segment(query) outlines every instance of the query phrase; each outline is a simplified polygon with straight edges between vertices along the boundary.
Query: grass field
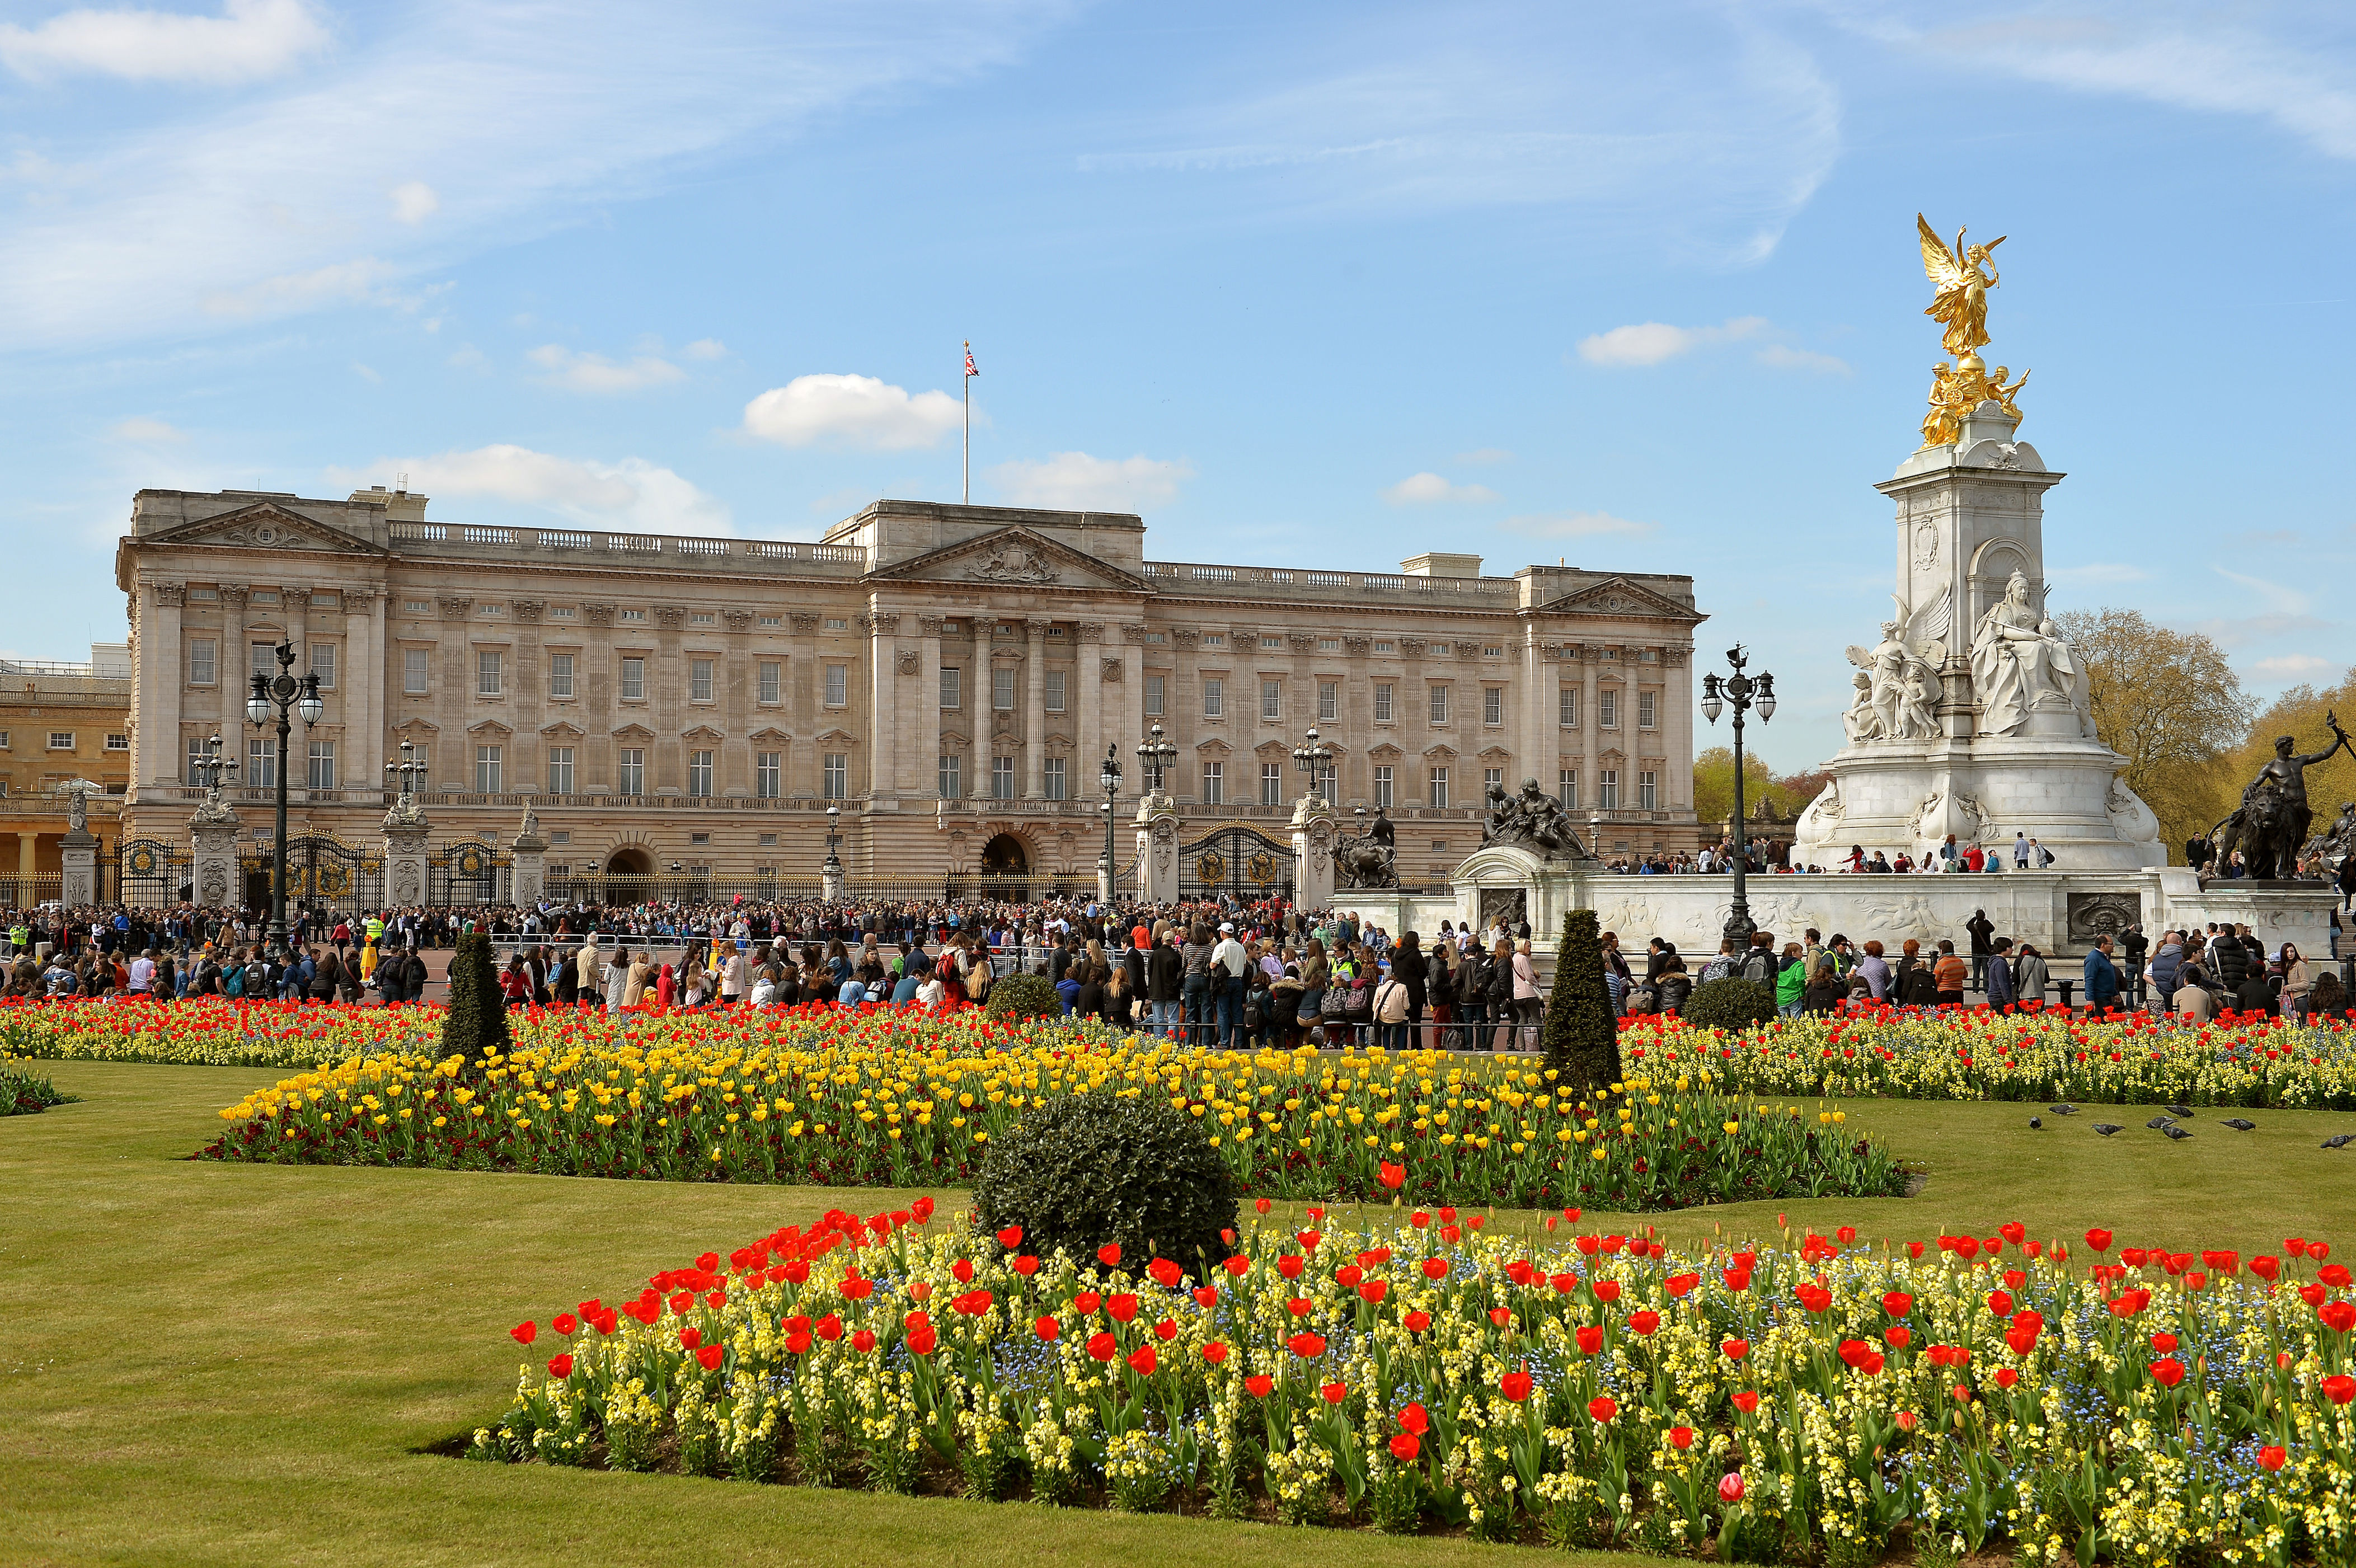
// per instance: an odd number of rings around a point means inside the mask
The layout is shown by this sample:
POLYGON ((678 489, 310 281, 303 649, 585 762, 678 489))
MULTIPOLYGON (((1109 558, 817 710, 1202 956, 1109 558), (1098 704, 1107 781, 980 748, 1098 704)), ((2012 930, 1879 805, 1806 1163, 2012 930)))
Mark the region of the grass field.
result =
MULTIPOLYGON (((648 1273, 841 1205, 869 1212, 892 1201, 877 1191, 712 1187, 432 1172, 198 1164, 181 1158, 218 1130, 217 1110, 276 1075, 257 1070, 59 1063, 54 1081, 83 1101, 0 1125, 0 1563, 651 1563, 709 1559, 851 1565, 868 1563, 1244 1564, 1450 1564, 1521 1549, 1318 1531, 558 1469, 475 1466, 423 1454, 503 1410, 519 1356, 504 1329, 564 1301, 627 1295, 648 1273)), ((2098 1112, 2028 1129, 2030 1106, 1854 1101, 1848 1124, 1881 1135, 1932 1173, 1919 1198, 1781 1204, 1792 1223, 1909 1239, 2022 1219, 2035 1234, 2070 1237, 2101 1223, 2127 1243, 2262 1250, 2297 1233, 2356 1245, 2356 1152, 2319 1152, 2323 1135, 2356 1128, 2348 1113, 2257 1112, 2258 1133, 2238 1135, 2202 1113, 2192 1140, 2174 1144, 2141 1126, 2149 1111, 2111 1114, 2131 1129, 2107 1141, 2088 1131, 2098 1112)), ((1777 1204, 1654 1218, 1673 1242, 1773 1233, 1777 1204)), ((1536 1216, 1499 1216, 1500 1225, 1536 1230, 1536 1216)))

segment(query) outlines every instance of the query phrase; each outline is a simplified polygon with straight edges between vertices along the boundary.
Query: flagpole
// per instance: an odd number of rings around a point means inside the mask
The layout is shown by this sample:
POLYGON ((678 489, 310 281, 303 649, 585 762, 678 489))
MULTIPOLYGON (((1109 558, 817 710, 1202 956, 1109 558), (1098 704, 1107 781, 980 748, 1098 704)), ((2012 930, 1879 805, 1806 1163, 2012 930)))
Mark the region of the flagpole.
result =
MULTIPOLYGON (((963 437, 961 457, 961 504, 969 504, 970 407, 970 373, 961 374, 961 387, 963 402, 963 437)), ((970 343, 969 339, 964 344, 969 363, 970 360, 970 343)))

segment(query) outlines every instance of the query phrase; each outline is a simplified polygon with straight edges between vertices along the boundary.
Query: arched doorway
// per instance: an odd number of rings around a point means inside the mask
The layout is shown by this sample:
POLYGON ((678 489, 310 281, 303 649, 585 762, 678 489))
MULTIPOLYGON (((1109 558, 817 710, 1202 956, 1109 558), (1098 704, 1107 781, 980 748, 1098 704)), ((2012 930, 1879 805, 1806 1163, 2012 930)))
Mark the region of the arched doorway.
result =
POLYGON ((640 846, 624 846, 613 852, 606 864, 605 871, 608 877, 650 877, 655 869, 650 853, 640 846))
POLYGON ((980 892, 984 897, 1023 901, 1028 898, 1029 855, 1026 843, 1016 834, 1001 832, 991 838, 982 848, 980 859, 980 892))

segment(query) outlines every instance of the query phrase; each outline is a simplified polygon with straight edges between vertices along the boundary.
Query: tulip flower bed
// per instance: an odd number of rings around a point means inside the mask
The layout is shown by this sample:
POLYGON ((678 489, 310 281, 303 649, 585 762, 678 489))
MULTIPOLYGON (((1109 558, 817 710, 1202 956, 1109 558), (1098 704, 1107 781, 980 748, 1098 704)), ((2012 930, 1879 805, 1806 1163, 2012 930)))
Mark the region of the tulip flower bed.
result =
POLYGON ((203 1153, 216 1158, 285 1163, 396 1165, 597 1176, 909 1187, 970 1182, 991 1142, 1051 1098, 1096 1090, 1155 1095, 1197 1118, 1246 1192, 1300 1198, 1415 1197, 1426 1201, 1652 1210, 1749 1198, 1900 1195, 1908 1176, 1887 1148, 1847 1133, 1840 1111, 1763 1102, 1723 1092, 1707 1072, 1662 1083, 1639 1078, 1593 1091, 1559 1090, 1537 1067, 1470 1067, 1441 1053, 1194 1052, 1157 1040, 1036 1020, 1012 1027, 977 1014, 744 1012, 644 1018, 622 1034, 600 1016, 542 1015, 520 1032, 537 1042, 472 1069, 417 1054, 364 1058, 295 1076, 221 1112, 229 1129, 203 1153))
POLYGON ((2261 1257, 2122 1248, 2089 1230, 2085 1263, 2016 1225, 1880 1251, 1852 1245, 1853 1231, 1683 1258, 1645 1236, 1589 1235, 1547 1256, 1443 1208, 1378 1233, 1253 1228, 1206 1280, 1160 1258, 1031 1256, 1015 1229, 986 1236, 942 1224, 923 1201, 863 1221, 842 1212, 658 1274, 626 1301, 587 1300, 512 1331, 531 1351, 505 1418, 473 1434, 472 1457, 1000 1498, 1414 1530, 1460 1527, 1480 1537, 1858 1564, 1907 1538, 1922 1563, 2006 1546, 2021 1561, 2349 1563, 2356 1500, 2356 1317, 2348 1267, 2303 1239, 2261 1257))
POLYGON ((433 1050, 440 1039, 441 1008, 387 1008, 200 997, 166 1002, 127 997, 48 1001, 0 999, 0 1054, 66 1060, 96 1060, 211 1066, 289 1068, 387 1052, 433 1050))
POLYGON ((1784 1018, 1737 1034, 1693 1028, 1652 1015, 1628 1021, 1620 1042, 1630 1069, 1661 1074, 1708 1068, 1742 1090, 1767 1095, 2028 1101, 2066 1100, 2105 1104, 2183 1103, 2195 1106, 2356 1109, 2356 1029, 2330 1022, 2316 1027, 2265 1015, 2229 1013, 2206 1025, 2182 1017, 2121 1015, 2097 1022, 2051 1010, 1998 1013, 1986 1008, 1929 1012, 1876 1006, 1836 1015, 1784 1018))

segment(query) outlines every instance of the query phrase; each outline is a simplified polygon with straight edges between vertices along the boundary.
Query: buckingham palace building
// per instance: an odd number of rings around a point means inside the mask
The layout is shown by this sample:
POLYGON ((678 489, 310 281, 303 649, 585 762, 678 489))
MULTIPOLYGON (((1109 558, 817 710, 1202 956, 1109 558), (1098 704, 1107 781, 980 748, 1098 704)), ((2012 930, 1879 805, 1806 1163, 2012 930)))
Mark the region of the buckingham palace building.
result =
POLYGON ((1178 803, 1183 842, 1246 851, 1183 859, 1290 879, 1290 809, 1311 781, 1294 756, 1313 725, 1334 757, 1319 781, 1348 824, 1379 807, 1393 819, 1402 883, 1435 886, 1481 841, 1485 788, 1537 779, 1612 851, 1687 850, 1700 841, 1692 800, 1692 579, 1534 565, 1485 576, 1477 554, 1427 553, 1389 573, 1151 561, 1138 515, 878 500, 810 542, 436 521, 424 496, 374 488, 338 500, 248 491, 140 490, 116 560, 132 621, 131 779, 121 828, 124 843, 184 843, 209 736, 241 764, 229 797, 254 865, 267 848, 279 768, 291 787, 289 836, 367 854, 380 844, 394 760, 423 763, 418 791, 444 869, 434 896, 487 895, 527 809, 537 820, 551 892, 605 899, 681 880, 717 891, 793 895, 817 879, 834 809, 851 885, 934 894, 984 885, 1091 888, 1106 836, 1100 765, 1109 746, 1122 762, 1116 860, 1131 864, 1141 741, 1157 724, 1175 753, 1159 780, 1178 803), (286 642, 319 683, 325 712, 277 757, 275 736, 244 722, 248 683, 286 642))

